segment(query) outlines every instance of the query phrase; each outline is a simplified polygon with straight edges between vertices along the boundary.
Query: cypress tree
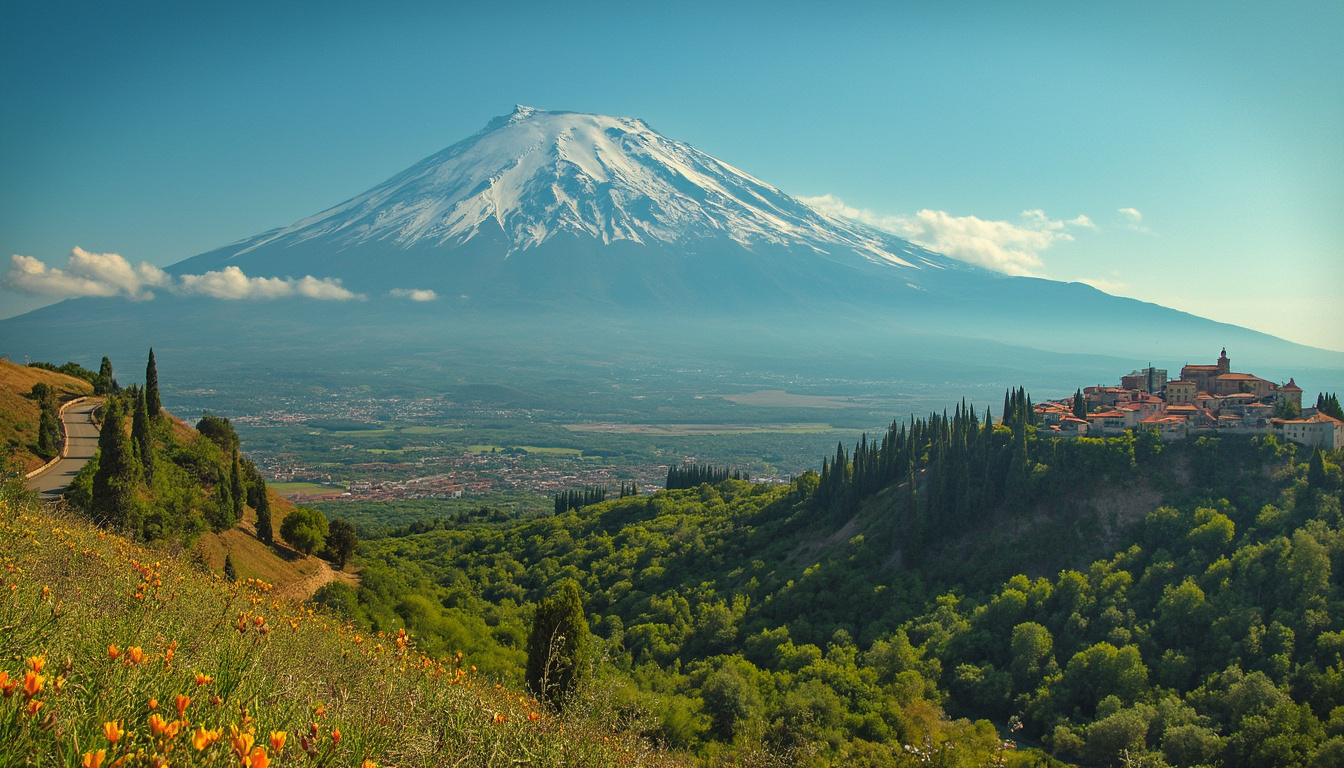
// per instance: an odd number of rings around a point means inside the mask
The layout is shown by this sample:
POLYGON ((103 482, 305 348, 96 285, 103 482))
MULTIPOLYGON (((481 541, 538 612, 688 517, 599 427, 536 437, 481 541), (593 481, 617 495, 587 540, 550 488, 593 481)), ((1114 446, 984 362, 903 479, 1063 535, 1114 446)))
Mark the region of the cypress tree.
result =
POLYGON ((1086 419, 1086 405, 1085 400, 1080 390, 1076 390, 1073 400, 1072 411, 1074 416, 1080 419, 1086 419))
POLYGON ((223 567, 223 574, 226 580, 231 583, 236 582, 238 578, 236 570, 230 554, 226 554, 226 556, 223 567))
POLYGON ((238 451, 236 449, 233 453, 233 459, 230 477, 230 493, 232 504, 232 525, 236 525, 243 517, 243 511, 246 497, 246 493, 243 483, 238 451))
POLYGON ((108 398, 99 440, 98 468, 92 480, 92 511, 95 521, 105 525, 134 527, 131 518, 133 498, 137 481, 135 461, 131 442, 124 433, 123 416, 119 398, 108 398))
POLYGON ((214 532, 220 532, 233 528, 237 521, 232 519, 233 511, 233 502, 230 491, 230 483, 222 481, 215 484, 212 494, 212 503, 206 511, 207 521, 214 532))
POLYGON ((64 444, 59 421, 59 410, 53 388, 44 383, 40 382, 32 386, 31 396, 38 401, 40 410, 38 435, 36 453, 44 459, 51 459, 60 454, 64 444))
POLYGON ((263 481, 262 486, 256 505, 257 520, 256 524, 257 538, 264 543, 269 544, 273 543, 274 535, 269 497, 263 481))
POLYGON ((537 607, 527 644, 528 656, 526 671, 526 681, 529 688, 538 699, 562 708, 568 703, 588 672, 591 641, 590 632, 577 585, 572 579, 568 579, 537 607))
POLYGON ((147 410, 147 394, 145 390, 140 390, 136 399, 136 408, 132 423, 132 437, 136 446, 144 478, 147 484, 152 486, 154 478, 154 456, 149 424, 150 417, 147 410))
POLYGON ((114 377, 114 371, 109 357, 105 356, 102 359, 99 372, 95 382, 95 394, 106 394, 118 392, 119 387, 114 377))
POLYGON ((1324 456, 1319 448, 1314 448, 1309 460, 1308 465, 1307 481, 1312 487, 1319 488, 1326 488, 1328 485, 1328 477, 1325 472, 1324 463, 1324 456))
POLYGON ((161 410, 161 405, 155 357, 152 347, 149 351, 145 382, 145 388, 146 408, 150 417, 157 417, 161 410))

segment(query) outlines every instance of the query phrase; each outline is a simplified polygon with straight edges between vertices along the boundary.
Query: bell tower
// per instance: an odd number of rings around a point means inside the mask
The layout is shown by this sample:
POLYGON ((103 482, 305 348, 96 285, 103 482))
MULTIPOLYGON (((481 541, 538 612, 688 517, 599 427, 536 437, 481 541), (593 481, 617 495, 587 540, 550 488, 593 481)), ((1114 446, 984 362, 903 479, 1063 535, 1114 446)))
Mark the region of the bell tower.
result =
POLYGON ((1217 362, 1217 366, 1219 374, 1225 374, 1230 372, 1230 361, 1227 356, 1225 346, 1222 350, 1220 357, 1217 362))

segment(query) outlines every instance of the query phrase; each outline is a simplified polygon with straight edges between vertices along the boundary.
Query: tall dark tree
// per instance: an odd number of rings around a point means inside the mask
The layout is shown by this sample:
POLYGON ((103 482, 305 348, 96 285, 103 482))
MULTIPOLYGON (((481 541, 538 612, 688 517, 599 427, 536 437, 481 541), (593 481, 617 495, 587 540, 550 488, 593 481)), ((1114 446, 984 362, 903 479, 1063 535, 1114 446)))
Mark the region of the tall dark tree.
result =
POLYGON ((1328 488, 1328 477, 1325 471, 1324 460, 1324 456, 1319 448, 1313 448, 1308 464, 1307 480, 1310 485, 1317 488, 1328 488))
POLYGON ((161 410, 161 403, 155 357, 152 347, 149 352, 145 381, 145 399, 148 415, 152 418, 158 416, 161 410))
POLYGON ((59 421, 59 410, 54 389, 46 383, 40 382, 33 385, 30 396, 38 402, 40 413, 36 452, 41 458, 50 459, 60 454, 64 443, 59 421))
POLYGON ((230 490, 230 482, 222 481, 215 484, 212 494, 211 504, 207 508, 205 512, 206 519, 212 530, 220 532, 233 528, 237 524, 237 520, 234 516, 234 504, 230 490))
POLYGON ((1344 411, 1336 395, 1332 393, 1319 393, 1317 398, 1316 407, 1319 412, 1332 417, 1336 419, 1344 421, 1344 411))
POLYGON ((269 496, 263 481, 255 507, 257 515, 256 530, 258 539, 267 544, 273 543, 274 537, 274 531, 269 496))
POLYGON ((112 397, 107 400, 99 441, 98 468, 92 480, 91 510, 96 521, 105 525, 134 527, 132 516, 134 497, 138 480, 136 463, 131 441, 125 433, 124 420, 120 398, 112 397))
POLYGON ((337 518, 329 521, 328 531, 324 556, 340 569, 344 568, 349 559, 354 553, 357 547, 358 541, 354 525, 342 519, 337 518))
POLYGON ((113 367, 108 356, 104 356, 102 359, 99 372, 95 380, 94 385, 95 394, 100 395, 114 393, 120 389, 115 379, 113 367))
POLYGON ((1074 416, 1080 419, 1086 419, 1087 413, 1086 403, 1081 390, 1076 390, 1074 397, 1073 395, 1072 411, 1074 416))
POLYGON ((558 707, 565 707, 588 674, 591 661, 591 636, 577 584, 571 579, 567 579, 537 607, 527 644, 528 658, 526 673, 527 685, 537 698, 558 707))
POLYGON ((238 575, 230 554, 226 553, 226 557, 223 566, 223 574, 226 581, 232 583, 237 581, 238 575))
POLYGON ((242 520, 244 507, 246 499, 246 490, 243 483, 239 455, 236 449, 233 453, 233 458, 230 476, 230 492, 232 504, 232 511, 234 524, 242 520))
POLYGON ((155 465, 153 444, 150 429, 150 418, 147 408, 147 397, 146 390, 138 390, 138 395, 135 399, 136 405, 132 423, 132 435, 137 451, 144 479, 147 484, 153 486, 155 465))

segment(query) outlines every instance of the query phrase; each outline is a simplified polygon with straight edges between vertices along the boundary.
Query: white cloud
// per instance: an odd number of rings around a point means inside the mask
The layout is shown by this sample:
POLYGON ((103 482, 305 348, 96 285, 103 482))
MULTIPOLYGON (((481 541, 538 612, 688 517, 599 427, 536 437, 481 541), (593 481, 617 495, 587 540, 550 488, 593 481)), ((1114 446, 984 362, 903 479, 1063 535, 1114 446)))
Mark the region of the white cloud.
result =
POLYGON ((92 253, 75 246, 64 270, 47 266, 36 258, 14 254, 11 258, 11 268, 2 281, 5 287, 18 292, 34 295, 66 297, 83 296, 124 296, 133 300, 151 300, 155 295, 148 289, 167 286, 172 280, 162 269, 144 262, 134 267, 120 255, 113 253, 92 253))
POLYGON ((851 207, 832 195, 800 199, 824 213, 851 219, 904 237, 922 246, 958 259, 1011 275, 1036 275, 1042 264, 1039 253, 1058 241, 1070 241, 1075 238, 1066 230, 1070 227, 1097 228, 1084 214, 1067 221, 1051 219, 1040 209, 1022 211, 1022 223, 981 219, 974 216, 954 216, 943 211, 921 210, 913 216, 885 215, 851 207))
POLYGON ((438 295, 434 290, 428 289, 404 289, 399 288, 390 290, 389 295, 398 298, 406 298, 412 301, 419 302, 428 302, 438 300, 438 295))
POLYGON ((823 213, 860 222, 869 226, 899 234, 906 234, 909 220, 903 216, 877 213, 870 210, 851 207, 835 195, 827 194, 814 197, 798 197, 800 201, 823 213))
POLYGON ((1121 217, 1121 222, 1124 227, 1133 231, 1145 234, 1155 234, 1148 226, 1143 223, 1143 214, 1138 210, 1131 207, 1117 209, 1121 217))
POLYGON ((5 287, 22 293, 73 298, 83 296, 123 296, 135 300, 147 300, 155 297, 149 288, 162 288, 181 295, 201 295, 230 300, 249 299, 275 299, 299 296, 322 300, 344 300, 364 298, 343 287, 339 279, 307 276, 301 279, 248 277, 236 265, 198 275, 183 275, 175 279, 159 268, 144 262, 134 267, 118 254, 94 254, 75 247, 64 270, 48 267, 37 258, 14 254, 11 259, 12 265, 2 282, 5 287))
POLYGON ((347 300, 364 298, 341 286, 340 279, 306 276, 301 279, 284 278, 248 277, 238 266, 229 266, 220 271, 212 271, 199 275, 181 275, 176 292, 184 294, 198 294, 226 300, 257 299, 277 299, 297 296, 321 300, 347 300))

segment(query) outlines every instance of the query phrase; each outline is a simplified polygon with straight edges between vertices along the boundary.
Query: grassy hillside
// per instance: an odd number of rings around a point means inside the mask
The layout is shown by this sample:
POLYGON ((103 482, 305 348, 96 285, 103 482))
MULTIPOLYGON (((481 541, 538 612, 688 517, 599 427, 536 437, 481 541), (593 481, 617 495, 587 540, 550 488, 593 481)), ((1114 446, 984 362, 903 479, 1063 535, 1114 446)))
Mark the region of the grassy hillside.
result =
POLYGON ((23 498, 11 482, 0 499, 0 637, 5 659, 0 662, 0 765, 196 765, 467 766, 508 765, 638 766, 675 763, 643 741, 611 727, 622 719, 597 697, 564 718, 552 714, 524 695, 481 678, 473 666, 421 655, 406 634, 365 633, 276 597, 268 584, 255 581, 228 584, 181 557, 142 547, 92 526, 81 518, 48 511, 23 498))
POLYGON ((87 381, 51 371, 18 365, 6 360, 0 360, 0 450, 4 451, 6 460, 15 463, 26 472, 42 466, 46 461, 35 453, 40 404, 29 396, 34 384, 44 383, 54 388, 61 401, 92 394, 94 388, 87 381))

